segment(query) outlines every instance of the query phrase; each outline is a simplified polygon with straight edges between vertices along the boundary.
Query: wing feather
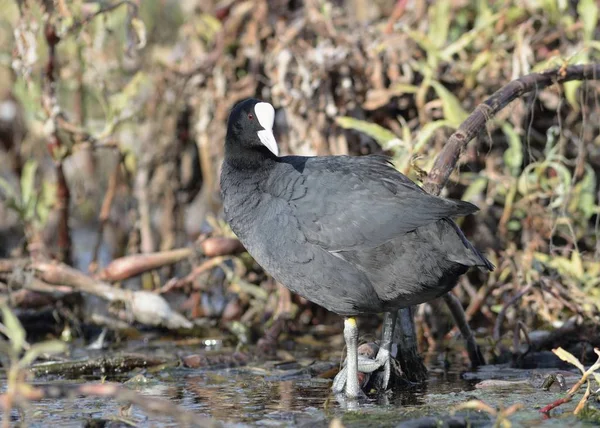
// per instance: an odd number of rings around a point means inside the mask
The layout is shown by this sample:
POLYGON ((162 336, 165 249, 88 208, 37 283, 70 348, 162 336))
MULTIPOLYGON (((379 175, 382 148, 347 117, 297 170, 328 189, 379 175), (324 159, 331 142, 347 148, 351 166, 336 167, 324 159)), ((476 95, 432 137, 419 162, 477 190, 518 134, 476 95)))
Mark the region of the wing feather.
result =
POLYGON ((290 196, 288 200, 291 210, 308 242, 318 245, 328 251, 333 252, 376 247, 394 238, 441 219, 463 216, 476 212, 479 208, 467 202, 445 199, 428 194, 408 178, 395 169, 387 157, 370 155, 357 157, 336 157, 288 158, 287 162, 293 163, 300 176, 280 184, 286 187, 282 192, 290 196))

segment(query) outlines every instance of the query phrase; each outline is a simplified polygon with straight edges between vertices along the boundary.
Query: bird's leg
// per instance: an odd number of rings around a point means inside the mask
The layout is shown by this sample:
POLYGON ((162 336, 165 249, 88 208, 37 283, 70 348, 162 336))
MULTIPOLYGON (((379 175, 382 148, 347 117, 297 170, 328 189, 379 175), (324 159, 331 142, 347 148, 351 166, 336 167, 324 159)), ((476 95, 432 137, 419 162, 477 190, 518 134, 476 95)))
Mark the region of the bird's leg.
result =
POLYGON ((338 374, 334 380, 332 388, 335 393, 339 393, 345 390, 346 398, 358 398, 362 393, 358 380, 358 328, 355 318, 347 317, 344 323, 344 335, 347 351, 346 365, 338 374))
MULTIPOLYGON (((383 367, 383 374, 378 379, 378 390, 385 390, 389 382, 391 371, 391 366, 390 357, 392 341, 397 314, 395 310, 393 312, 385 312, 384 317, 382 331, 382 338, 378 353, 375 359, 371 359, 363 356, 357 359, 357 365, 358 371, 365 373, 371 373, 383 367)), ((334 380, 332 388, 334 392, 341 392, 346 384, 346 392, 348 395, 348 382, 353 373, 357 374, 357 370, 353 370, 351 359, 352 354, 347 332, 348 326, 348 320, 346 320, 344 333, 348 350, 348 355, 346 365, 338 374, 334 380)), ((354 334, 358 335, 358 331, 354 323, 355 330, 354 334)), ((358 384, 358 378, 356 378, 356 384, 358 384)), ((357 352, 354 354, 358 357, 357 352)))
MULTIPOLYGON (((383 367, 383 376, 379 379, 377 389, 380 390, 385 390, 388 385, 391 373, 391 363, 390 358, 393 336, 397 315, 397 311, 390 312, 385 312, 382 329, 382 337, 379 350, 375 360, 379 367, 383 367)), ((362 370, 359 364, 359 370, 362 370)))
POLYGON ((356 319, 349 317, 345 321, 344 335, 347 347, 347 366, 348 374, 346 382, 345 390, 347 398, 353 398, 358 397, 361 391, 358 380, 358 329, 356 319))

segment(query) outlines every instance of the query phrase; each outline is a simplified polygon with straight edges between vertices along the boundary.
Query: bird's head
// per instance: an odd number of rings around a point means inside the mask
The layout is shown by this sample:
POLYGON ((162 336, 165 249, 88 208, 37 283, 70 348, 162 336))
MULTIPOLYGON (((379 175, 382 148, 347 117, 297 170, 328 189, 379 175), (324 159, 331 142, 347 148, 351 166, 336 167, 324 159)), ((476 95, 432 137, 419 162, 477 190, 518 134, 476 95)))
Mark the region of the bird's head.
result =
POLYGON ((249 98, 238 103, 232 110, 228 119, 226 142, 227 140, 228 150, 242 150, 246 149, 263 151, 266 147, 274 156, 278 156, 278 147, 273 132, 273 128, 275 116, 275 110, 271 104, 254 98, 249 98))

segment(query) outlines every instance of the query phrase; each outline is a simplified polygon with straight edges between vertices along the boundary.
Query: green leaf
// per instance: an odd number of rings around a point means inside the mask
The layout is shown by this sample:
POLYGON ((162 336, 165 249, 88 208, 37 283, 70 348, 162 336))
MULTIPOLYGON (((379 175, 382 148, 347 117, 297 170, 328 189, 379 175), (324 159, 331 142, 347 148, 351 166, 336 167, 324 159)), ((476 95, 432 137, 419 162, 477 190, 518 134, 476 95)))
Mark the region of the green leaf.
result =
POLYGON ((139 19, 134 17, 131 21, 131 28, 135 31, 138 41, 136 48, 141 49, 146 46, 147 40, 147 33, 146 28, 143 21, 139 19))
POLYGON ((501 312, 504 306, 501 304, 495 304, 490 307, 491 311, 497 314, 501 312))
POLYGON ((565 197, 567 197, 570 191, 572 180, 571 172, 564 164, 554 161, 550 162, 546 162, 544 166, 553 168, 557 174, 558 180, 554 178, 550 180, 543 180, 541 184, 546 184, 546 189, 549 190, 553 189, 555 197, 549 206, 553 208, 558 208, 563 205, 565 197), (559 181, 558 185, 554 182, 559 181))
POLYGON ((545 16, 550 22, 554 24, 559 21, 562 15, 560 11, 559 5, 559 1, 555 0, 545 0, 537 2, 539 7, 543 10, 545 16))
POLYGON ((136 156, 132 151, 128 150, 124 153, 123 160, 123 164, 127 172, 133 175, 136 173, 138 163, 137 160, 136 156))
MULTIPOLYGON (((42 90, 39 81, 42 79, 16 79, 13 85, 13 90, 15 95, 21 102, 23 106, 25 115, 28 121, 34 119, 39 110, 42 90)), ((0 7, 6 7, 5 5, 0 7)))
POLYGON ((30 349, 26 352, 22 359, 19 361, 19 365, 23 368, 30 366, 39 356, 44 355, 56 355, 61 354, 66 352, 68 348, 64 342, 57 340, 52 340, 43 342, 32 345, 30 349))
POLYGON ((417 92, 418 90, 418 86, 413 85, 404 83, 398 83, 390 86, 389 91, 395 95, 409 94, 413 94, 417 92))
POLYGON ((583 278, 585 271, 582 260, 580 252, 576 250, 572 252, 570 260, 571 264, 571 269, 572 269, 574 273, 576 278, 583 278))
POLYGON ((564 89, 565 97, 574 110, 578 111, 580 108, 579 103, 577 99, 577 90, 581 85, 583 81, 570 81, 564 83, 564 89))
POLYGON ((522 226, 521 221, 517 220, 510 220, 507 224, 507 230, 514 232, 521 230, 522 226))
POLYGON ((402 128, 402 140, 406 142, 411 142, 412 140, 412 136, 411 138, 412 133, 410 128, 408 124, 405 119, 401 116, 398 116, 397 118, 402 128))
POLYGON ((451 60, 453 55, 465 49, 476 39, 481 37, 483 31, 490 28, 500 16, 500 14, 496 14, 481 22, 479 22, 475 28, 463 34, 455 41, 444 48, 440 53, 440 57, 448 61, 451 60))
POLYGON ((532 67, 531 72, 541 72, 549 70, 554 69, 561 66, 564 62, 562 58, 558 56, 551 56, 547 59, 537 63, 532 67))
POLYGON ((547 129, 546 134, 547 139, 546 144, 544 150, 544 154, 547 159, 553 159, 556 155, 557 151, 559 147, 556 143, 561 132, 560 128, 557 126, 552 126, 547 129))
POLYGON ((451 4, 450 0, 441 0, 433 3, 429 8, 429 27, 428 38, 438 50, 446 44, 448 37, 448 32, 450 25, 451 15, 450 10, 451 4))
POLYGON ((565 257, 557 256, 550 257, 541 253, 536 253, 535 258, 545 265, 557 271, 561 276, 566 277, 571 277, 580 280, 582 279, 577 276, 581 274, 580 273, 576 264, 574 264, 572 260, 565 257))
POLYGON ((596 40, 591 40, 587 42, 588 46, 593 49, 598 50, 600 51, 600 41, 596 40))
POLYGON ((419 46, 427 52, 427 57, 437 57, 439 54, 439 50, 429 38, 425 35, 419 32, 412 30, 409 28, 404 28, 404 30, 408 36, 412 38, 419 46))
POLYGON ((445 126, 449 127, 454 128, 448 120, 437 120, 426 124, 421 128, 418 134, 417 139, 413 148, 413 152, 417 153, 421 151, 424 146, 434 134, 437 130, 445 126))
POLYGON ((369 122, 346 116, 342 116, 335 119, 336 122, 341 128, 354 130, 365 133, 376 140, 381 146, 385 148, 396 140, 398 140, 397 136, 389 130, 374 123, 369 122))
POLYGON ((482 0, 478 0, 476 3, 476 8, 477 12, 476 17, 476 26, 480 21, 484 21, 490 17, 493 13, 493 12, 488 1, 482 0))
POLYGON ((438 81, 432 80, 431 85, 434 89, 441 100, 444 114, 445 117, 451 126, 458 128, 463 121, 468 117, 468 113, 463 109, 458 99, 438 81))
POLYGON ((523 161, 523 152, 521 139, 517 132, 514 130, 513 126, 508 123, 503 123, 502 129, 507 138, 510 147, 505 151, 503 156, 505 164, 508 166, 512 176, 517 177, 520 173, 523 161))
POLYGON ((488 178, 486 177, 479 176, 467 187, 463 193, 462 200, 469 201, 473 200, 476 195, 483 193, 488 183, 488 178))
POLYGON ((488 50, 484 50, 486 51, 481 52, 476 56, 471 65, 471 72, 475 73, 482 69, 489 61, 491 59, 492 55, 490 51, 488 50))
POLYGON ((45 181, 42 183, 41 190, 38 197, 38 202, 36 206, 36 215, 40 225, 45 225, 51 212, 54 205, 55 198, 56 192, 56 184, 45 181))
POLYGON ((217 18, 210 14, 202 14, 198 19, 199 22, 196 25, 199 36, 203 38, 206 42, 212 43, 216 36, 218 32, 222 27, 221 20, 220 22, 217 18))
POLYGON ((579 198, 576 199, 579 210, 583 213, 584 218, 587 220, 597 212, 596 197, 596 175, 594 169, 589 164, 585 164, 585 173, 579 184, 580 188, 579 198))
POLYGON ((516 21, 521 20, 528 13, 526 9, 521 6, 516 5, 516 6, 509 7, 504 9, 503 13, 505 17, 506 24, 512 24, 516 21))
POLYGON ((23 209, 24 210, 23 214, 26 220, 32 219, 36 202, 35 189, 35 180, 37 168, 37 162, 34 160, 28 160, 23 167, 21 178, 21 197, 23 209))
POLYGON ((556 356, 562 360, 571 364, 578 368, 582 373, 585 373, 585 367, 581 364, 577 358, 567 351, 560 347, 556 349, 551 350, 556 356))
POLYGON ((131 79, 123 89, 117 93, 111 95, 109 103, 111 111, 111 119, 121 116, 126 109, 136 109, 142 107, 135 102, 135 100, 141 98, 144 89, 150 89, 151 85, 151 81, 146 72, 138 71, 131 79))
POLYGON ((7 180, 2 177, 0 177, 0 188, 4 193, 4 198, 7 200, 12 200, 16 199, 16 195, 13 187, 7 180))
POLYGON ((3 355, 9 356, 12 352, 12 348, 10 343, 2 338, 1 336, 0 339, 0 354, 3 355))
POLYGON ((11 343, 12 348, 14 352, 18 353, 22 350, 25 343, 26 333, 24 329, 18 319, 10 309, 8 306, 2 304, 3 322, 6 329, 6 333, 11 343))
POLYGON ((579 0, 577 6, 577 10, 580 17, 583 23, 584 41, 591 41, 594 37, 594 33, 597 27, 598 21, 599 10, 597 0, 579 0))

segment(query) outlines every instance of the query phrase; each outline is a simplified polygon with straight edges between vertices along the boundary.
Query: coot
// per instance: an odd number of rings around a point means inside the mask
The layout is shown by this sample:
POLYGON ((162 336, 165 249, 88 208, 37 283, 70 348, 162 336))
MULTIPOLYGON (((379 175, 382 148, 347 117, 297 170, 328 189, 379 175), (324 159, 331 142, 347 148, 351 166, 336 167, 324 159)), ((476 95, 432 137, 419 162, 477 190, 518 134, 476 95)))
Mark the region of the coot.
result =
POLYGON ((247 99, 235 105, 228 118, 224 161, 221 174, 221 189, 226 220, 254 259, 273 277, 294 292, 327 309, 345 317, 344 335, 347 347, 347 365, 334 380, 333 389, 338 392, 344 391, 349 398, 361 394, 357 371, 370 372, 384 367, 383 388, 387 387, 390 369, 389 353, 397 309, 429 301, 449 291, 457 282, 458 277, 474 265, 491 271, 494 267, 466 238, 451 218, 475 213, 477 207, 467 202, 451 200, 430 195, 394 168, 387 157, 376 155, 363 156, 279 157, 277 144, 273 133, 274 109, 271 104, 255 99, 247 99), (385 312, 382 342, 376 360, 357 359, 358 332, 355 315, 385 312))

